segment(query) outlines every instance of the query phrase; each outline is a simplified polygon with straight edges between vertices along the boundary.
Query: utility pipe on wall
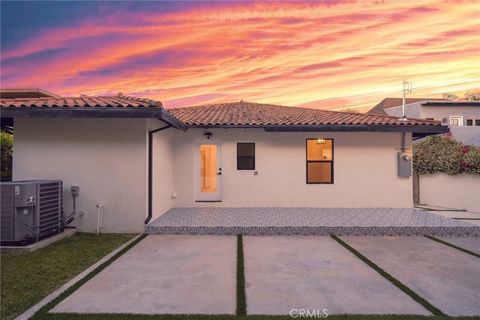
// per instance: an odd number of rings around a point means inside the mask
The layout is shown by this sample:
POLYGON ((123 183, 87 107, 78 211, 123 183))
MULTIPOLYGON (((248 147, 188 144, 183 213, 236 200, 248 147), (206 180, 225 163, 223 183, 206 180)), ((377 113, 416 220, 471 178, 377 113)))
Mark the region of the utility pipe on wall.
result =
POLYGON ((402 132, 401 135, 401 149, 399 149, 403 152, 406 151, 406 132, 402 132))
POLYGON ((104 205, 98 204, 97 205, 97 236, 100 232, 100 229, 103 228, 103 221, 104 209, 104 205))

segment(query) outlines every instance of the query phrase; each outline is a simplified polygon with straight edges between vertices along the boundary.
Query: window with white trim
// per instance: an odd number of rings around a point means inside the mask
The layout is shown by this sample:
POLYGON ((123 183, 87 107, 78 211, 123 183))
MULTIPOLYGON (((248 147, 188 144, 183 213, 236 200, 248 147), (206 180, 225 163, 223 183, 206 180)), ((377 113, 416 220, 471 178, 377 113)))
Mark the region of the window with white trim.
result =
POLYGON ((450 126, 463 126, 463 116, 450 116, 450 126))

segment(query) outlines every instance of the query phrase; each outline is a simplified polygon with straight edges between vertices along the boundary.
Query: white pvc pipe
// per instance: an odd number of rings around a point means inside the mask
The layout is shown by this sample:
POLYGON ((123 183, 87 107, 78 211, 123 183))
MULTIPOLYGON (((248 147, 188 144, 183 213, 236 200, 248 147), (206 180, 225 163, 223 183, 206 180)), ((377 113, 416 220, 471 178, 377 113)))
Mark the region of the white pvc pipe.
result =
POLYGON ((97 204, 97 236, 100 232, 100 229, 103 228, 103 221, 104 205, 97 204))

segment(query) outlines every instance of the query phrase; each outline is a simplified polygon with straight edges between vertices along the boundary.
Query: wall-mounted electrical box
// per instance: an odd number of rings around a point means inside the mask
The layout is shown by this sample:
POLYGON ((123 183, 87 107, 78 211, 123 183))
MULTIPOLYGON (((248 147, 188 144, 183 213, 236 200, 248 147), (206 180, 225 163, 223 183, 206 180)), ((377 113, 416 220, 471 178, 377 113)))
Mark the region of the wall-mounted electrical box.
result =
POLYGON ((397 153, 398 171, 398 176, 401 177, 410 177, 412 174, 412 157, 411 153, 404 151, 402 151, 397 153))

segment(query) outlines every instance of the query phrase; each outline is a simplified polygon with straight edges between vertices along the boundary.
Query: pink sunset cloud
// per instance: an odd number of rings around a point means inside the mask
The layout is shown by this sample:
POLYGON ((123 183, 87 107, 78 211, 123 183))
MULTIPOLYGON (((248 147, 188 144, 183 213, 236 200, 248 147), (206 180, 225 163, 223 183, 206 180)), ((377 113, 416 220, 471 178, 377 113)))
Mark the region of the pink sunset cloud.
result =
POLYGON ((169 107, 242 99, 260 102, 328 108, 341 107, 345 104, 368 106, 388 95, 399 96, 401 79, 408 78, 417 88, 416 93, 420 95, 438 94, 439 87, 447 91, 461 81, 465 90, 479 86, 480 79, 478 74, 479 54, 479 6, 475 1, 458 3, 431 0, 426 5, 401 1, 392 2, 284 3, 222 3, 168 12, 156 11, 130 12, 112 9, 108 15, 98 16, 93 15, 69 25, 46 29, 1 53, 2 70, 1 77, 3 87, 40 87, 63 95, 122 93, 149 97, 163 101, 169 107))

